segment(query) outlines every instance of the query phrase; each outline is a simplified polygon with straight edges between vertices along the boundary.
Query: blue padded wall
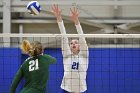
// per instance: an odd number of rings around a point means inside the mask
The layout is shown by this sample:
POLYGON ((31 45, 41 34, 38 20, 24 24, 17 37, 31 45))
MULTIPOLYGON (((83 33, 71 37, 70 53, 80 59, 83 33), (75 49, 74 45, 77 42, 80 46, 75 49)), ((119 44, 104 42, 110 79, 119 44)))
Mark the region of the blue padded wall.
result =
MULTIPOLYGON (((15 74, 17 71, 21 63, 21 53, 20 49, 16 48, 0 48, 0 93, 9 93, 10 88, 12 80, 15 75, 15 74)), ((19 86, 17 89, 17 93, 20 89, 20 88, 19 86)))
MULTIPOLYGON (((140 49, 138 48, 96 48, 92 49, 89 49, 90 54, 89 59, 89 67, 87 75, 87 84, 88 88, 87 93, 140 93, 140 49)), ((0 93, 9 93, 9 91, 12 79, 13 79, 15 74, 25 58, 27 58, 27 55, 22 55, 20 50, 15 48, 10 48, 12 49, 7 48, 4 48, 0 49, 0 61, 1 59, 0 66, 0 93)), ((57 61, 57 64, 51 65, 50 68, 50 75, 47 87, 47 93, 59 93, 61 81, 62 81, 63 73, 63 60, 62 56, 61 49, 47 49, 46 48, 45 53, 49 54, 52 56, 56 57, 57 61)), ((20 89, 24 86, 24 82, 20 82, 22 83, 18 86, 17 93, 19 93, 20 89)))
POLYGON ((90 49, 89 66, 87 77, 88 91, 88 93, 139 93, 140 91, 140 70, 140 50, 138 47, 137 49, 131 48, 109 48, 111 49, 105 48, 98 48, 94 49, 90 49))

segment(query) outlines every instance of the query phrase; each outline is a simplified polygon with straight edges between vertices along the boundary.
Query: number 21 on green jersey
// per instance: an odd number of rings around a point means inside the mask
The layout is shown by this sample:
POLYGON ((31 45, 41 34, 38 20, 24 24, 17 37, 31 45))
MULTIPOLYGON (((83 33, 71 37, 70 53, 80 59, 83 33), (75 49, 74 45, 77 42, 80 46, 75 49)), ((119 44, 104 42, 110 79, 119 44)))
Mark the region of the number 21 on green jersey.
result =
POLYGON ((29 63, 29 72, 36 70, 40 69, 39 68, 38 63, 38 59, 34 60, 31 60, 29 63))

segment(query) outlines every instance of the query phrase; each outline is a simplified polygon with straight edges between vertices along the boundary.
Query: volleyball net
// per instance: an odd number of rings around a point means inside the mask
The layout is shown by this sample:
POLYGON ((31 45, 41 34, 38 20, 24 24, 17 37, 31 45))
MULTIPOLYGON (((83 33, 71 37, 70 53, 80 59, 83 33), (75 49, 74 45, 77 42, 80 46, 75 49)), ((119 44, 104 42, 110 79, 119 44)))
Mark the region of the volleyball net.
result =
MULTIPOLYGON (((87 93, 139 93, 140 91, 140 38, 140 34, 79 34, 69 34, 65 35, 59 34, 0 34, 0 93, 9 93, 11 83, 14 77, 20 66, 23 62, 28 56, 28 55, 22 53, 22 52, 19 47, 20 43, 21 45, 22 40, 26 39, 30 41, 30 42, 35 41, 40 41, 43 45, 45 49, 45 53, 50 55, 56 58, 57 62, 55 65, 51 65, 50 68, 50 74, 47 86, 47 93, 59 93, 61 83, 63 78, 64 70, 63 63, 63 59, 61 47, 61 41, 64 36, 68 37, 69 41, 76 38, 81 37, 85 37, 86 39, 89 50, 89 64, 88 68, 86 82, 87 80, 87 93)), ((25 81, 24 79, 19 85, 17 89, 17 93, 23 88, 25 81)))

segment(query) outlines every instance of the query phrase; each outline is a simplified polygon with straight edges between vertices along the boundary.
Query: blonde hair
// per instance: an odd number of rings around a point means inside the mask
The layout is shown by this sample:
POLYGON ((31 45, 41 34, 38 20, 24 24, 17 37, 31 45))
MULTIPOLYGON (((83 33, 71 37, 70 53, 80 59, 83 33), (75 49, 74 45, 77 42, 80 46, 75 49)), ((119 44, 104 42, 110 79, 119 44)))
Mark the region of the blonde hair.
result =
POLYGON ((36 56, 41 54, 42 52, 43 54, 43 48, 41 43, 37 41, 33 41, 31 44, 28 40, 23 40, 20 47, 24 53, 29 54, 31 56, 36 56))

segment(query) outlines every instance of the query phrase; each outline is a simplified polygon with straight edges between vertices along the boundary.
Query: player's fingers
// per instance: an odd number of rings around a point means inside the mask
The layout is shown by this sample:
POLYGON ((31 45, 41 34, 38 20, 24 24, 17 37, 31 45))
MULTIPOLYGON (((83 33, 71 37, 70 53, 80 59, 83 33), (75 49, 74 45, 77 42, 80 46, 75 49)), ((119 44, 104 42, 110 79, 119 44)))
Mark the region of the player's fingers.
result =
POLYGON ((60 15, 62 13, 62 9, 60 9, 60 15))
POLYGON ((74 7, 74 12, 76 12, 76 7, 74 7))
POLYGON ((56 9, 59 10, 58 4, 56 4, 56 9))
POLYGON ((56 5, 54 3, 53 10, 55 13, 56 11, 56 5))
POLYGON ((75 15, 74 9, 71 9, 72 16, 73 15, 75 15))
POLYGON ((57 8, 56 4, 54 4, 54 10, 58 9, 57 8))
POLYGON ((73 14, 73 10, 70 8, 71 13, 73 14))
POLYGON ((76 13, 78 13, 79 12, 77 6, 76 9, 76 13))

